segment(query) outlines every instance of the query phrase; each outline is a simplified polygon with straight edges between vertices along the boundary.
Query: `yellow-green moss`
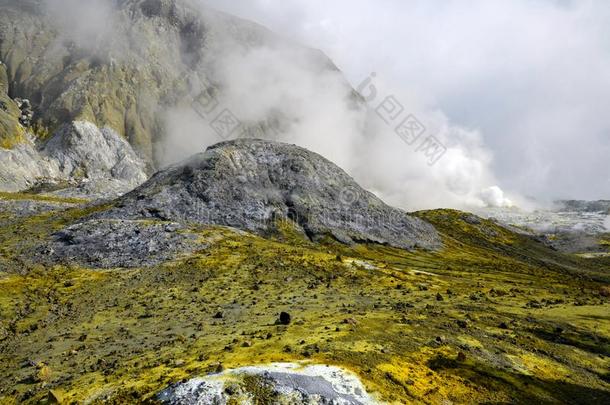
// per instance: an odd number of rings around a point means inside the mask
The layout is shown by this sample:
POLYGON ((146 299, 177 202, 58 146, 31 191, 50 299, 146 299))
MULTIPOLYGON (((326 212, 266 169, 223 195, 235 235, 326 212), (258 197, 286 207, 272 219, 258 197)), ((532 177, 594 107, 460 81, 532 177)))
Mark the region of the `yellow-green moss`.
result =
POLYGON ((19 193, 14 193, 0 192, 0 200, 11 200, 15 201, 22 200, 20 201, 26 200, 46 202, 65 204, 83 204, 88 202, 88 200, 79 198, 71 198, 61 197, 46 195, 37 194, 19 193))
MULTIPOLYGON (((610 304, 598 295, 599 284, 581 277, 593 269, 568 270, 577 259, 551 254, 529 241, 499 228, 491 235, 469 225, 441 228, 445 247, 441 252, 405 251, 375 245, 350 247, 330 242, 324 245, 310 243, 287 222, 275 239, 266 239, 220 227, 199 227, 202 248, 189 258, 146 269, 99 271, 68 267, 37 268, 24 275, 8 274, 0 279, 0 360, 5 366, 0 371, 0 400, 34 402, 48 397, 50 389, 60 392, 65 402, 108 401, 116 403, 148 400, 171 382, 229 368, 265 363, 302 360, 342 366, 358 374, 372 394, 394 403, 558 402, 584 403, 607 392, 608 349, 610 304), (48 367, 43 381, 37 367, 21 366, 25 358, 48 367), (288 326, 276 324, 280 311, 290 312, 293 321, 288 326)), ((41 238, 87 211, 73 210, 55 217, 37 216, 12 225, 21 231, 10 235, 11 251, 34 236, 41 238)), ((437 221, 461 221, 459 212, 420 213, 437 221)), ((267 394, 254 379, 247 386, 262 398, 267 394)))

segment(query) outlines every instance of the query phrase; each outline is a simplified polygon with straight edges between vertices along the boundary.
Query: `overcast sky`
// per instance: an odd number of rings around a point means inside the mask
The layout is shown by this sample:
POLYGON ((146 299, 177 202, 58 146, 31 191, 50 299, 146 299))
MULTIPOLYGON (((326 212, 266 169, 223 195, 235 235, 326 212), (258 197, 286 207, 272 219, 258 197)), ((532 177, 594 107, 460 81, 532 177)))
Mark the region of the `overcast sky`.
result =
POLYGON ((544 199, 565 198, 610 199, 610 4, 605 1, 531 0, 413 1, 395 0, 201 0, 211 6, 260 23, 277 32, 324 51, 355 86, 373 71, 385 84, 385 88, 403 99, 418 100, 419 105, 431 111, 439 110, 452 124, 481 134, 485 147, 493 153, 491 167, 500 187, 509 192, 544 199))

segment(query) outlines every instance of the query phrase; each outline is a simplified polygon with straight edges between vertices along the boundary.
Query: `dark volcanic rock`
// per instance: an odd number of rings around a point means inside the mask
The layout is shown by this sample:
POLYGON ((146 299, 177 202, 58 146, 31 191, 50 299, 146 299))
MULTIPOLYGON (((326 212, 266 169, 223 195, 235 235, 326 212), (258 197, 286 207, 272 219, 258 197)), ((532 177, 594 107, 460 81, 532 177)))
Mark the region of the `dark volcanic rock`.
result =
POLYGON ((196 248, 205 247, 196 243, 196 236, 183 230, 183 226, 171 223, 140 221, 92 220, 68 227, 56 233, 53 240, 46 246, 40 249, 38 254, 53 262, 73 262, 87 267, 102 268, 126 268, 150 266, 175 258, 178 254, 191 252, 196 248))
POLYGON ((275 230, 279 220, 292 219, 313 241, 330 235, 343 243, 372 242, 402 248, 418 248, 434 249, 441 246, 441 241, 433 226, 398 209, 390 207, 370 192, 364 190, 340 168, 317 154, 293 145, 267 141, 242 139, 218 144, 180 164, 158 173, 142 186, 115 201, 115 207, 99 215, 108 218, 132 219, 153 218, 170 221, 224 225, 265 235, 275 230))
POLYGON ((287 325, 290 324, 291 320, 291 315, 285 312, 281 312, 279 318, 279 324, 283 325, 287 325))

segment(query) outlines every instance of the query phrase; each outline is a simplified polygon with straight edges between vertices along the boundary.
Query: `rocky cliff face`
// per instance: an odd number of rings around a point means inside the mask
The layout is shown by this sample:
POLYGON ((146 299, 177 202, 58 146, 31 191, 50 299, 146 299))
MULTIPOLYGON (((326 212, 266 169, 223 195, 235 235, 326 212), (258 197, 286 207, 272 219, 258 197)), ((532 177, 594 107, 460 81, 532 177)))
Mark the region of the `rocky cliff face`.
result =
MULTIPOLYGON (((73 121, 89 121, 100 127, 108 127, 126 138, 147 161, 153 162, 153 144, 165 133, 162 112, 177 105, 188 105, 201 92, 216 93, 225 85, 215 70, 214 62, 228 49, 246 50, 256 47, 273 47, 283 42, 265 29, 255 24, 198 6, 187 0, 125 0, 101 2, 86 2, 72 1, 70 12, 54 7, 58 2, 30 0, 0 0, 0 61, 4 62, 5 68, 0 67, 0 86, 5 86, 9 96, 30 99, 35 114, 34 123, 52 132, 60 126, 73 121), (93 3, 106 4, 104 9, 91 9, 93 3)), ((321 70, 335 69, 331 62, 319 52, 305 50, 309 60, 321 70)), ((0 111, 0 123, 7 127, 6 132, 16 134, 24 129, 15 128, 15 120, 5 120, 0 111)))
POLYGON ((46 191, 65 196, 94 197, 115 197, 131 190, 147 179, 146 164, 138 156, 127 142, 116 133, 108 128, 100 129, 88 122, 75 122, 63 126, 45 143, 39 148, 30 142, 19 145, 12 149, 0 149, 0 191, 12 192, 29 190, 46 191))
POLYGON ((265 235, 276 229, 279 221, 290 219, 313 241, 329 236, 346 243, 371 242, 409 249, 417 247, 431 249, 440 247, 440 239, 432 226, 399 210, 388 206, 373 194, 363 189, 341 169, 321 156, 297 146, 262 140, 238 140, 218 144, 184 163, 160 172, 139 188, 117 200, 114 208, 102 214, 103 218, 135 219, 150 218, 171 221, 224 225, 265 235))

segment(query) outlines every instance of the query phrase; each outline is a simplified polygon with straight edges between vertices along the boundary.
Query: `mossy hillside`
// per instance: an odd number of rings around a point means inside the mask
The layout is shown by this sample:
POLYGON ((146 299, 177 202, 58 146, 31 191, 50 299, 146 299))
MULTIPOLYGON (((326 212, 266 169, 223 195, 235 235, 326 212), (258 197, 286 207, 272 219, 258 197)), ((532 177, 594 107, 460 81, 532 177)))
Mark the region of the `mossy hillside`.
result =
POLYGON ((25 141, 25 129, 19 124, 19 119, 21 112, 17 105, 8 95, 9 81, 6 69, 6 65, 0 63, 0 148, 9 149, 25 141))
MULTIPOLYGON (((40 13, 14 5, 0 5, 0 28, 3 37, 0 43, 0 60, 5 62, 7 80, 11 96, 31 99, 37 116, 42 120, 39 125, 52 133, 62 124, 75 120, 88 120, 100 127, 108 126, 124 136, 145 156, 152 158, 152 141, 158 134, 157 107, 172 89, 179 89, 178 77, 171 77, 168 66, 162 66, 161 59, 179 60, 179 46, 152 64, 140 59, 142 49, 135 51, 133 58, 128 58, 119 51, 111 55, 107 49, 93 50, 83 48, 72 42, 61 39, 50 21, 40 13), (58 49, 52 56, 47 50, 51 48, 58 49)), ((153 44, 147 51, 152 62, 162 51, 162 46, 153 44)), ((142 31, 141 36, 152 35, 152 32, 142 31)))
POLYGON ((29 216, 19 217, 8 211, 4 211, 0 205, 0 275, 7 273, 16 273, 25 274, 33 268, 41 268, 32 257, 32 249, 39 247, 40 243, 48 239, 51 234, 63 228, 78 219, 97 211, 104 209, 105 205, 87 205, 85 200, 71 198, 11 193, 0 193, 0 201, 27 201, 57 204, 57 210, 29 216))
MULTIPOLYGON (((372 245, 347 246, 331 242, 321 245, 308 242, 286 222, 281 225, 282 233, 266 239, 219 227, 198 228, 202 242, 209 246, 186 259, 147 269, 100 271, 67 266, 32 267, 23 276, 11 271, 0 278, 0 362, 0 401, 34 403, 48 398, 50 392, 66 401, 124 403, 144 400, 173 382, 226 368, 280 361, 309 361, 343 366, 357 373, 371 391, 389 402, 438 403, 449 400, 458 403, 496 402, 601 403, 610 396, 608 376, 610 350, 609 301, 598 293, 603 284, 588 276, 607 271, 590 267, 589 261, 566 257, 538 247, 536 243, 509 232, 491 222, 460 225, 464 214, 453 211, 433 211, 418 214, 436 224, 444 237, 445 249, 438 252, 411 252, 372 245), (275 324, 281 310, 291 313, 292 321, 288 326, 275 324)), ((91 208, 12 221, 0 233, 15 246, 33 244, 32 238, 44 238, 55 229, 88 213, 91 208)))

